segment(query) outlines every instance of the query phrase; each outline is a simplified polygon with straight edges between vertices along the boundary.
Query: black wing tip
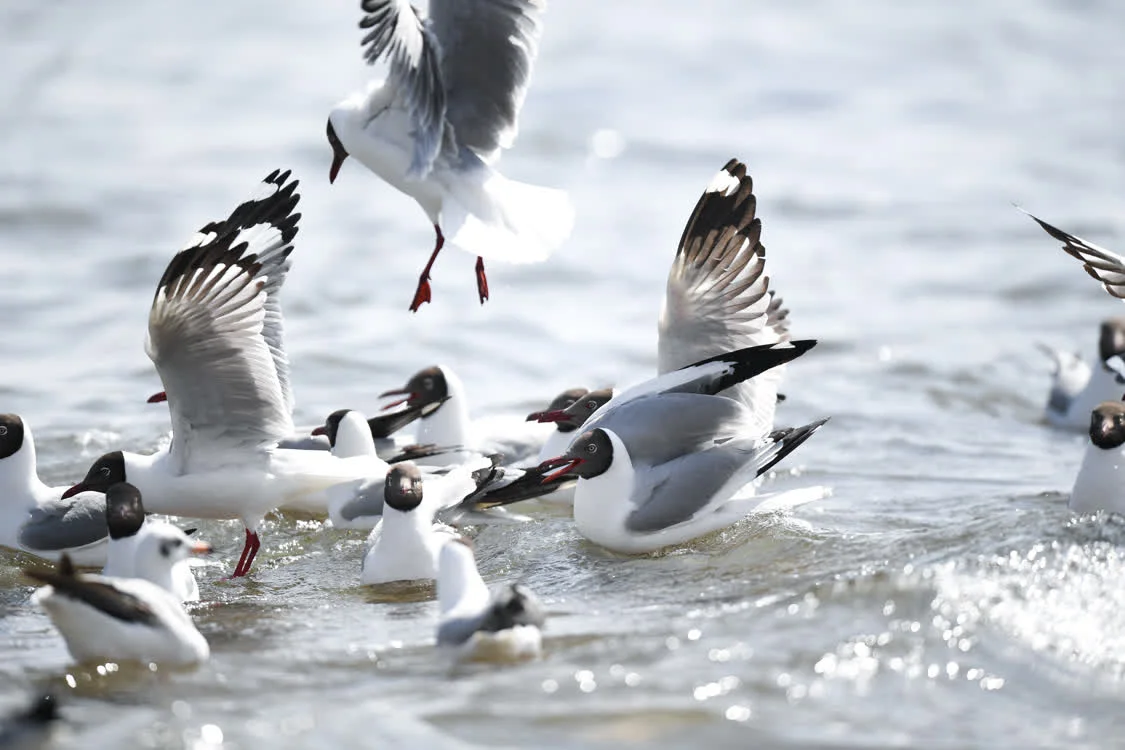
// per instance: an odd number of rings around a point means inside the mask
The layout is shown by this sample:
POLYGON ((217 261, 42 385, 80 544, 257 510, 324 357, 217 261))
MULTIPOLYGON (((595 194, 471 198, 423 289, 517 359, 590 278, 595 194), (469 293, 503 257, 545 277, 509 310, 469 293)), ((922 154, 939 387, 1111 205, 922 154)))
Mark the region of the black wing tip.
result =
POLYGON ((758 471, 759 476, 765 473, 771 469, 806 441, 829 421, 830 417, 825 417, 799 427, 776 430, 770 434, 770 438, 781 445, 776 454, 764 465, 758 471))

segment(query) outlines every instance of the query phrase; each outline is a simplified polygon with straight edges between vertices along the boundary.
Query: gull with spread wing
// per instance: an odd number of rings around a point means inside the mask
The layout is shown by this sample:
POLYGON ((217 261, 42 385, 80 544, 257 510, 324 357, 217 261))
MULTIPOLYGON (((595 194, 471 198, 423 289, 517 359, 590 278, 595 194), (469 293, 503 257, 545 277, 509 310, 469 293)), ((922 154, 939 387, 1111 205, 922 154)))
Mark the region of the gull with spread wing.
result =
POLYGON ((370 457, 338 458, 327 452, 278 448, 278 441, 293 433, 287 360, 282 341, 281 313, 275 289, 283 283, 300 215, 294 211, 299 198, 289 172, 274 171, 263 181, 260 195, 240 205, 226 221, 209 223, 174 257, 159 281, 149 315, 147 351, 164 385, 172 420, 172 444, 150 456, 117 451, 99 457, 82 481, 64 493, 65 497, 83 490, 104 491, 117 482, 129 482, 142 493, 148 511, 191 517, 241 520, 246 530, 245 546, 233 576, 246 575, 260 546, 257 530, 266 513, 277 507, 324 507, 327 487, 367 475, 370 457))
MULTIPOLYGON (((765 250, 760 240, 763 225, 757 216, 753 182, 744 164, 732 158, 712 179, 696 204, 682 234, 668 276, 662 311, 658 319, 657 376, 666 375, 700 361, 738 349, 789 342, 788 311, 770 287, 770 279, 765 274, 765 250)), ((752 411, 756 431, 767 432, 772 429, 784 367, 778 366, 733 387, 726 396, 737 399, 752 411)), ((590 399, 580 400, 567 409, 537 413, 528 417, 544 421, 566 420, 583 422, 591 416, 590 399)), ((611 394, 615 404, 621 396, 611 394)))
POLYGON ((334 153, 329 178, 333 183, 345 159, 351 155, 391 185, 419 202, 435 229, 435 247, 421 275, 410 308, 413 312, 431 299, 430 271, 445 241, 476 256, 477 291, 482 304, 489 296, 484 257, 518 264, 542 261, 566 239, 573 223, 573 208, 564 192, 508 180, 493 168, 502 150, 512 146, 538 46, 543 0, 429 0, 427 17, 405 0, 362 0, 365 56, 368 63, 388 62, 389 76, 334 107, 328 118, 327 137, 334 153))

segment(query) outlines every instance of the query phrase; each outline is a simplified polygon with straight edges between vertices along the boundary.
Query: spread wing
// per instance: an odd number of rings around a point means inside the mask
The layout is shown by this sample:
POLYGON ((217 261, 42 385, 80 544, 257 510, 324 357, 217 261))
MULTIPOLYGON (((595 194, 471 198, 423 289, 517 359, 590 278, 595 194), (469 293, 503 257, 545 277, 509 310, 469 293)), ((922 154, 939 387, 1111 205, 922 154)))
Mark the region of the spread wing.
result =
MULTIPOLYGON (((161 278, 150 310, 147 348, 166 390, 173 426, 172 457, 181 472, 225 465, 234 453, 251 451, 273 443, 294 432, 289 406, 287 362, 282 349, 278 359, 269 342, 270 288, 275 297, 282 281, 267 274, 271 271, 283 278, 289 263, 276 260, 290 253, 300 214, 292 213, 299 199, 296 180, 289 182, 289 172, 273 172, 264 180, 265 196, 253 201, 240 222, 205 226, 192 245, 176 254, 161 278)), ((280 348, 280 307, 276 307, 276 340, 280 348)))
POLYGON ((392 88, 408 112, 413 125, 414 150, 408 175, 420 178, 428 173, 441 147, 447 107, 438 44, 419 11, 406 0, 362 0, 361 7, 366 14, 359 23, 360 28, 368 30, 362 41, 366 61, 371 65, 385 58, 389 64, 389 77, 386 85, 392 88))
MULTIPOLYGON (((663 374, 726 351, 788 340, 788 312, 769 288, 769 277, 765 275, 765 250, 760 241, 761 221, 756 216, 756 202, 752 180, 743 164, 733 159, 718 172, 700 198, 684 230, 667 281, 665 301, 659 322, 658 373, 663 374)), ((762 432, 772 428, 778 385, 785 369, 778 368, 741 384, 729 394, 754 410, 762 432)))
POLYGON ((441 55, 441 75, 445 86, 447 106, 446 118, 453 127, 457 143, 470 148, 486 161, 494 160, 500 148, 510 148, 518 133, 517 118, 526 94, 541 32, 540 16, 546 5, 545 0, 430 0, 430 27, 440 43, 441 55))
POLYGON ((1081 261, 1088 274, 1102 283, 1107 292, 1114 297, 1125 299, 1125 258, 1119 255, 1057 228, 1028 213, 1047 233, 1063 243, 1063 248, 1067 253, 1081 261))

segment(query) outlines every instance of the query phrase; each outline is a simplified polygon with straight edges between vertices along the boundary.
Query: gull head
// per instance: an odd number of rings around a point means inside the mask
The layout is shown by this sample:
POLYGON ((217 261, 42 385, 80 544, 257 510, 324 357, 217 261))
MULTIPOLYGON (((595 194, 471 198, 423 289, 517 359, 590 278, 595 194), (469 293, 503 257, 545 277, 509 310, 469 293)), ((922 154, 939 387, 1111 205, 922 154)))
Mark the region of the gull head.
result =
POLYGON ((14 414, 0 414, 0 460, 13 456, 21 450, 24 444, 25 430, 22 418, 14 414))
POLYGON ((1089 430, 1089 436, 1093 445, 1103 450, 1111 450, 1119 448, 1125 443, 1125 403, 1118 401, 1107 401, 1098 405, 1091 414, 1089 430))
POLYGON ((403 512, 408 512, 413 510, 421 504, 423 497, 423 482, 421 472, 412 462, 403 462, 393 466, 386 476, 384 486, 384 503, 391 508, 403 512))
POLYGON ((598 428, 584 433, 572 442, 566 453, 560 456, 546 460, 537 466, 537 471, 543 474, 542 482, 547 483, 557 481, 567 475, 590 479, 605 473, 610 467, 613 461, 614 449, 608 434, 602 429, 598 428))
POLYGON ((91 467, 82 481, 68 489, 62 494, 61 498, 66 499, 85 491, 105 492, 115 484, 126 481, 124 457, 122 451, 114 451, 98 458, 91 467))

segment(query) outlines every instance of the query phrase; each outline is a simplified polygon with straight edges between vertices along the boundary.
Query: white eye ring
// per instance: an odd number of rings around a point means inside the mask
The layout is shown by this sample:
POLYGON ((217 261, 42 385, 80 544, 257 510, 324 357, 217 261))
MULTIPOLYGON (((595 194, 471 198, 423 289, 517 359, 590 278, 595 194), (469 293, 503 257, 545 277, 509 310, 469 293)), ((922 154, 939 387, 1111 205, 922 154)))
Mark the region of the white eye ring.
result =
POLYGON ((598 449, 596 444, 591 443, 586 446, 586 453, 592 454, 596 453, 598 449))
POLYGON ((1 425, 0 426, 0 435, 6 435, 8 431, 8 430, 7 426, 1 425))
POLYGON ((433 378, 428 377, 423 380, 423 387, 427 390, 433 389, 433 378))
POLYGON ((101 467, 100 472, 101 476, 109 476, 110 472, 110 471, 109 467, 101 467))

